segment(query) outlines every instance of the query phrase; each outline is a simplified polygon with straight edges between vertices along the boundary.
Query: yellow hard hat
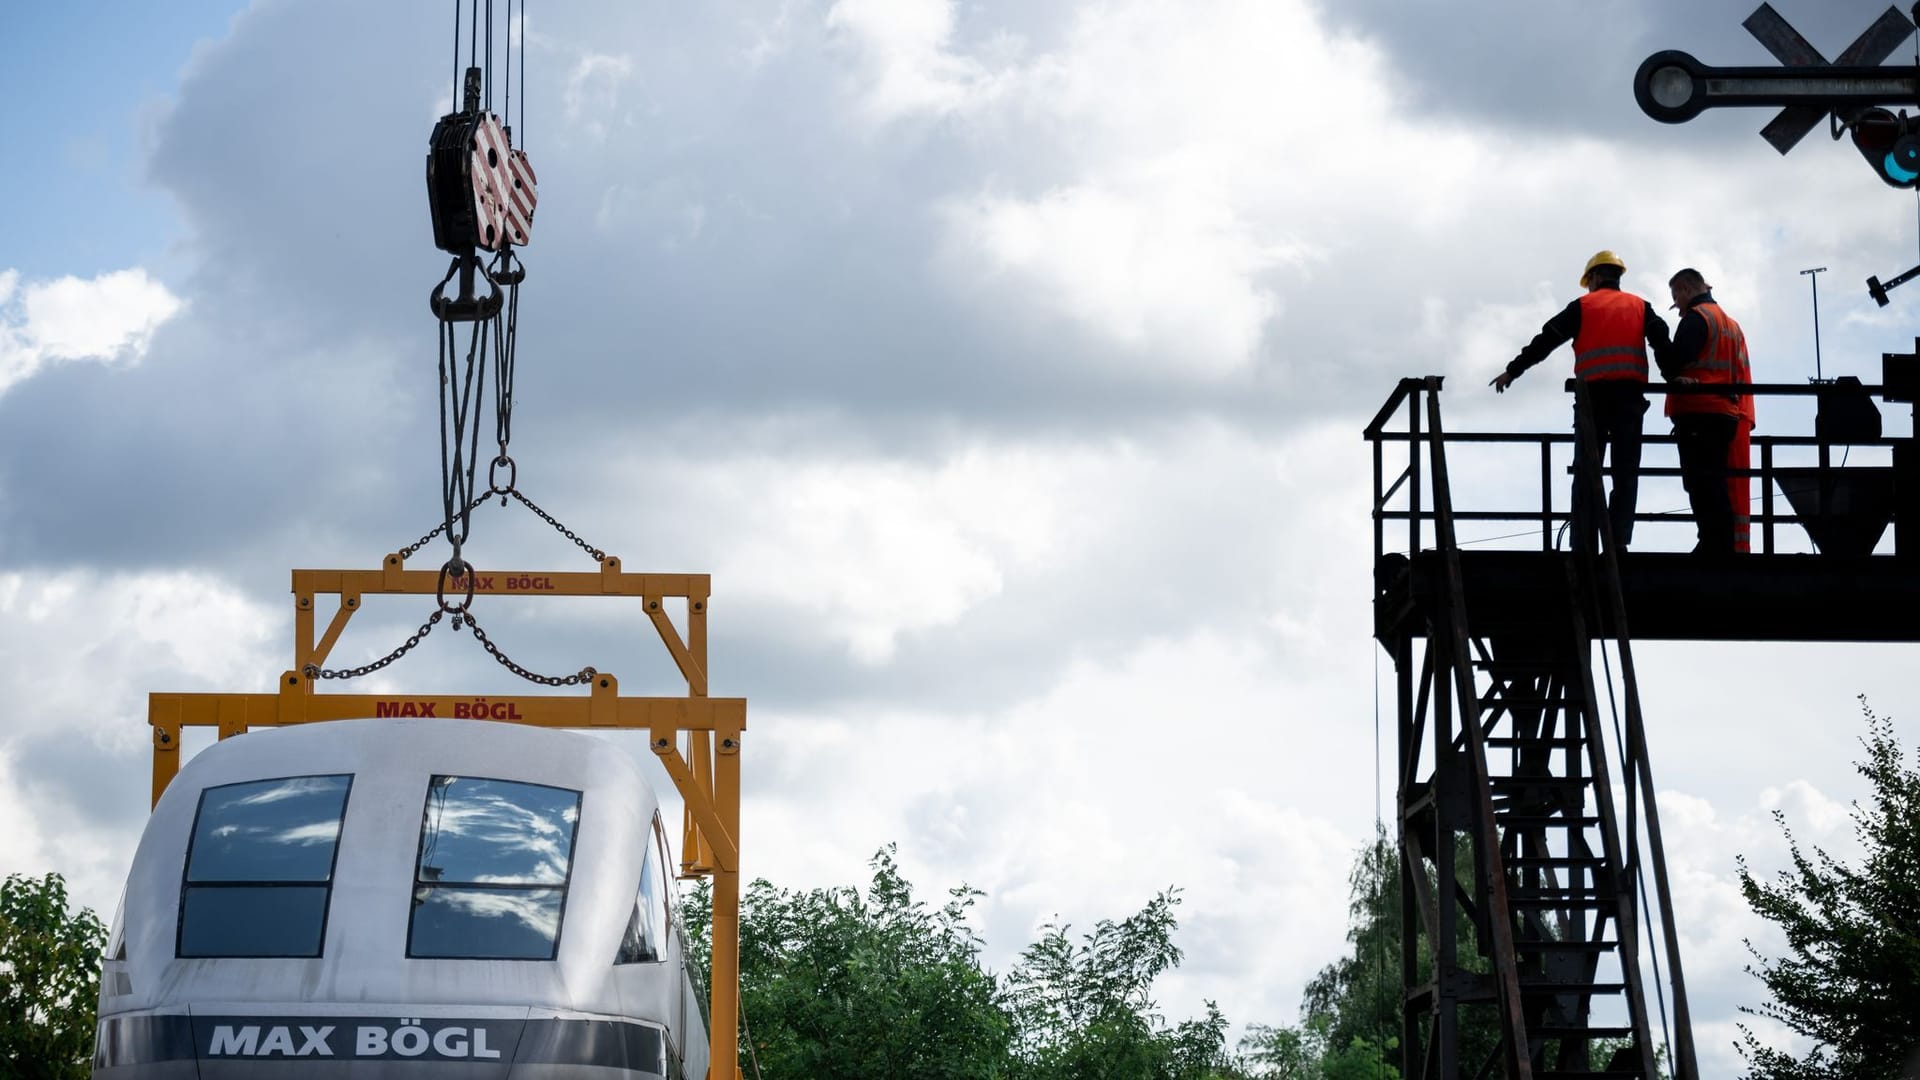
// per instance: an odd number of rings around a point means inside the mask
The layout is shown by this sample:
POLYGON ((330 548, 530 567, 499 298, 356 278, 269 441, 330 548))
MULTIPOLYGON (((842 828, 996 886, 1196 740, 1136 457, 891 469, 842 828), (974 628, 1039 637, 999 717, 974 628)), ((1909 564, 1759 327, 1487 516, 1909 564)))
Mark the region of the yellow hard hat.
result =
POLYGON ((1580 280, 1580 285, 1584 288, 1588 286, 1592 270, 1599 266, 1608 265, 1616 267, 1624 273, 1626 266, 1622 260, 1610 250, 1602 250, 1594 255, 1587 262, 1580 280))

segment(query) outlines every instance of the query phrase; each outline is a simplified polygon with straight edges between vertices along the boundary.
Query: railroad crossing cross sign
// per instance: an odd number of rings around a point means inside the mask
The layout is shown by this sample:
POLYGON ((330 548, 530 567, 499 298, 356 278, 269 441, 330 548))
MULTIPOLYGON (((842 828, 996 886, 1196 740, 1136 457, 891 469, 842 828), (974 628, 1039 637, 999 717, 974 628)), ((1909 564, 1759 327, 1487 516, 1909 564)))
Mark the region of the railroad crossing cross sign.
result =
POLYGON ((1682 123, 1711 108, 1784 106, 1762 135, 1784 154, 1829 112, 1848 114, 1874 106, 1920 104, 1920 67, 1878 64, 1914 30, 1914 23, 1892 6, 1831 65, 1768 5, 1763 3, 1744 24, 1786 67, 1712 67, 1683 51, 1669 50, 1650 55, 1635 74, 1635 98, 1648 116, 1666 123, 1682 123))
MULTIPOLYGON (((1763 3, 1742 24, 1781 63, 1790 67, 1821 68, 1830 66, 1828 61, 1767 3, 1763 3)), ((1876 21, 1844 50, 1833 63, 1840 66, 1876 65, 1881 63, 1914 31, 1914 24, 1893 7, 1889 7, 1876 21)), ((1786 107, 1761 130, 1762 137, 1784 155, 1828 115, 1829 111, 1816 106, 1803 105, 1786 107)))

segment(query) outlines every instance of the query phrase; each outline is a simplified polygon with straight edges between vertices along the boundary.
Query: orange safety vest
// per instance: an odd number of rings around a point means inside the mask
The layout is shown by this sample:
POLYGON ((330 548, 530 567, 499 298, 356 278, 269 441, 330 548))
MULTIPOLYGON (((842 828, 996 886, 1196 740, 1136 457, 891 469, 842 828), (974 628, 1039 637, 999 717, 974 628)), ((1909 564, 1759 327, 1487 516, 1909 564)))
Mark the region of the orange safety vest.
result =
POLYGON ((1603 288, 1580 296, 1580 325, 1573 342, 1576 377, 1588 381, 1624 381, 1647 382, 1649 366, 1645 338, 1647 304, 1642 298, 1620 290, 1603 288))
MULTIPOLYGON (((1746 384, 1751 382, 1748 354, 1743 332, 1738 324, 1714 302, 1704 302, 1693 307, 1706 321, 1708 337, 1698 356, 1689 361, 1677 374, 1701 384, 1746 384)), ((1751 416, 1746 394, 1669 394, 1665 411, 1669 417, 1679 414, 1712 414, 1732 416, 1738 418, 1751 416)))

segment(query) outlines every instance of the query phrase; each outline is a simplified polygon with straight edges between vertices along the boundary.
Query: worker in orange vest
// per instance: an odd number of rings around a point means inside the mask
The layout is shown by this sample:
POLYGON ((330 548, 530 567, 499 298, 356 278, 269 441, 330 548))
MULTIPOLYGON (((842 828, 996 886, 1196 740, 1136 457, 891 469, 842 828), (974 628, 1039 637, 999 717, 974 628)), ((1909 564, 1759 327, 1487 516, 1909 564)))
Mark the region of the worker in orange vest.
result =
MULTIPOLYGON (((1541 361, 1563 342, 1573 342, 1575 376, 1585 384, 1597 444, 1610 457, 1614 485, 1607 509, 1615 544, 1623 549, 1631 542, 1634 526, 1650 347, 1656 356, 1665 354, 1670 346, 1667 326, 1646 300, 1619 288, 1626 266, 1612 251, 1602 250, 1588 260, 1579 283, 1588 291, 1546 322, 1539 334, 1489 384, 1502 393, 1521 373, 1541 361)), ((1593 539, 1599 529, 1588 508, 1597 497, 1586 492, 1586 469, 1575 467, 1572 502, 1574 544, 1584 550, 1599 550, 1593 539)), ((1576 457, 1586 442, 1576 407, 1576 457)))
MULTIPOLYGON (((1728 473, 1730 456, 1749 407, 1744 393, 1668 394, 1666 413, 1673 421, 1683 480, 1696 521, 1698 538, 1694 553, 1717 556, 1735 553, 1735 518, 1728 473)), ((1662 373, 1672 384, 1709 386, 1751 383, 1747 346, 1740 326, 1719 307, 1700 271, 1688 267, 1677 272, 1669 281, 1674 307, 1683 310, 1670 351, 1655 354, 1662 373)))

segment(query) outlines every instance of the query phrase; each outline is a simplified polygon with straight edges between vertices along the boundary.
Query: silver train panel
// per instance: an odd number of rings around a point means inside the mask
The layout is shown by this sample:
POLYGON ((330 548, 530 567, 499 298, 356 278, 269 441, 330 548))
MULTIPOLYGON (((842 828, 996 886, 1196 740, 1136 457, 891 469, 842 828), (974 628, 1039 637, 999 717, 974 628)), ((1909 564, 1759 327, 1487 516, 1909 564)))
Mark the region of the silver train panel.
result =
POLYGON ((671 900, 671 862, 654 795, 631 757, 597 737, 487 721, 383 719, 316 724, 255 732, 215 744, 187 763, 154 810, 137 850, 103 974, 94 1076, 103 1080, 268 1077, 698 1078, 706 1072, 706 1038, 671 900))

